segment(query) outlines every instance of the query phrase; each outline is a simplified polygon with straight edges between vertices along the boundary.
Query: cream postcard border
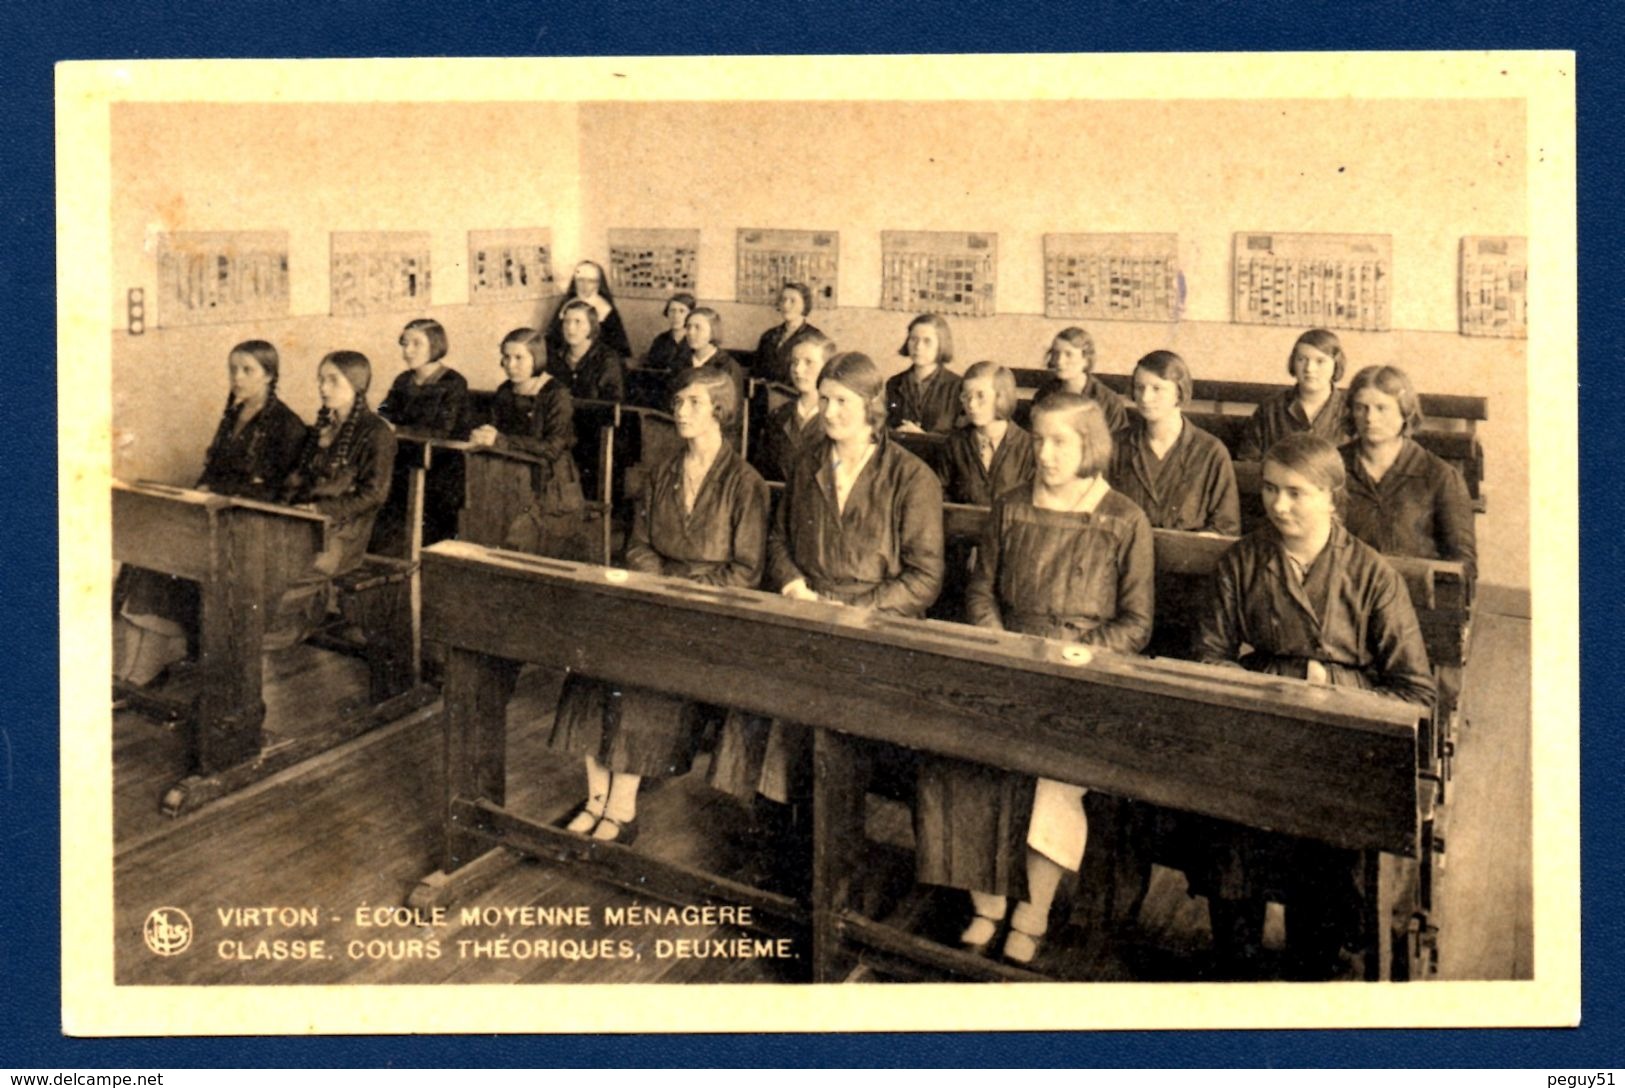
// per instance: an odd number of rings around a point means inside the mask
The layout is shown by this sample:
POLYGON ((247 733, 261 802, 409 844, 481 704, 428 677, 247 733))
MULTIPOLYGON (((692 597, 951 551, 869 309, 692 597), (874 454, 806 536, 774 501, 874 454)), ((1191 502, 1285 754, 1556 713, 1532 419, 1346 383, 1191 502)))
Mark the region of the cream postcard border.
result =
POLYGON ((110 104, 117 102, 298 102, 567 100, 544 89, 565 88, 578 101, 957 99, 1522 98, 1526 103, 1530 258, 1529 423, 1531 435, 1577 435, 1576 201, 1574 53, 1511 53, 1006 56, 671 58, 77 62, 58 65, 56 85, 61 633, 62 972, 63 1030, 71 1035, 174 1035, 315 1033, 924 1030, 1571 1025, 1580 1015, 1577 442, 1531 442, 1531 630, 1535 981, 1385 985, 1064 984, 1016 988, 992 1004, 980 986, 569 986, 569 1001, 554 1000, 552 987, 458 986, 452 1001, 443 986, 114 987, 110 710, 105 686, 83 680, 111 674, 107 603, 110 591, 111 263, 110 104))

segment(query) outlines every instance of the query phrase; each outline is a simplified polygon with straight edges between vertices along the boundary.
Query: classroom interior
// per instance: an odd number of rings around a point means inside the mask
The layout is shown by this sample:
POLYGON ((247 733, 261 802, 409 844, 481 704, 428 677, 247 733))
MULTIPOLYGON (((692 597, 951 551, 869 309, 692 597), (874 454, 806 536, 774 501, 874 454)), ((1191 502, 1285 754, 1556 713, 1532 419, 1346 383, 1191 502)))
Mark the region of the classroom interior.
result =
MULTIPOLYGON (((1083 323, 1096 340, 1099 372, 1126 375, 1139 355, 1161 347, 1184 355, 1198 379, 1286 383, 1286 357, 1300 329, 1234 322, 1230 272, 1236 232, 1380 233, 1392 237, 1391 330, 1338 332, 1354 368, 1389 361, 1409 371, 1421 392, 1485 397, 1483 511, 1477 518, 1480 581, 1465 686, 1468 721, 1457 758, 1439 965, 1445 979, 1533 978, 1530 811, 1530 560, 1526 340, 1463 336, 1458 329, 1458 261, 1463 236, 1528 234, 1524 114, 1519 100, 1322 100, 1241 101, 808 102, 308 104, 121 103, 112 108, 112 459, 115 478, 190 484, 224 403, 226 351, 244 338, 269 339, 282 355, 279 396, 307 421, 316 414, 315 362, 330 349, 359 349, 374 363, 373 404, 402 367, 396 339, 406 319, 431 316, 448 330, 450 364, 480 390, 499 384, 498 342, 510 328, 543 325, 558 298, 470 302, 468 231, 548 227, 559 290, 577 259, 604 260, 609 232, 627 227, 699 230, 698 298, 723 316, 726 346, 746 349, 779 318, 770 307, 736 302, 735 236, 742 227, 838 231, 839 305, 810 316, 843 349, 866 351, 889 374, 905 368, 897 349, 912 313, 880 308, 883 230, 985 231, 997 234, 996 315, 952 318, 958 371, 977 359, 1036 368, 1057 329, 1083 323), (128 289, 158 297, 157 238, 167 232, 287 230, 291 292, 287 315, 244 323, 129 328, 128 289), (1186 300, 1175 321, 1067 320, 1044 316, 1043 238, 1054 231, 1176 233, 1186 300), (330 231, 428 231, 433 301, 419 309, 340 317, 329 314, 330 231)), ((683 960, 641 965, 383 960, 316 965, 149 957, 134 937, 155 895, 212 903, 227 882, 255 901, 400 902, 435 862, 443 779, 440 704, 433 704, 179 820, 160 816, 154 798, 185 753, 177 731, 128 710, 114 714, 116 976, 119 983, 790 981, 796 969, 779 962, 683 960)), ((1059 943, 1068 978, 1158 980, 1204 977, 1207 916, 1178 873, 1159 868, 1132 940, 1111 942, 1073 927, 1059 943)), ((555 677, 530 670, 509 713, 508 800, 546 819, 575 805, 579 767, 544 748, 555 677)), ((280 657, 267 673, 268 728, 294 733, 367 688, 357 662, 307 646, 280 657)), ((648 806, 662 829, 637 847, 701 867, 729 865, 730 837, 697 830, 742 824, 743 814, 706 790, 698 773, 651 792, 648 806)), ((573 871, 532 862, 483 895, 493 902, 604 904, 634 898, 573 871)), ((635 352, 664 327, 659 300, 618 299, 635 352)), ((875 838, 905 857, 906 819, 877 805, 875 838)), ((1280 948, 1280 911, 1273 910, 1268 941, 1280 948)))

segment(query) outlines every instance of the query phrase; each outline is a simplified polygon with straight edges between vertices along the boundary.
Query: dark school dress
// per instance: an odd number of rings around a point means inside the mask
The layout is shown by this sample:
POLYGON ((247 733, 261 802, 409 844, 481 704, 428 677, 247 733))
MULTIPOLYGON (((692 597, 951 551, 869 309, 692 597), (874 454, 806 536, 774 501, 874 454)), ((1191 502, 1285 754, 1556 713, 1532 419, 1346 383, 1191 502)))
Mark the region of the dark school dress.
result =
MULTIPOLYGON (((1034 506, 1030 484, 1002 496, 994 503, 968 595, 969 620, 977 625, 1065 640, 1116 653, 1137 654, 1150 638, 1154 608, 1154 545, 1151 527, 1138 507, 1114 491, 1108 491, 1092 512, 1053 511, 1034 506)), ((920 882, 1025 897, 1025 846, 1036 780, 961 761, 933 757, 922 761, 915 819, 918 878, 920 882)))
POLYGON ((933 375, 922 382, 915 378, 913 367, 888 379, 885 385, 888 427, 894 430, 906 421, 912 421, 929 433, 946 434, 953 430, 961 412, 960 397, 962 378, 941 364, 933 375))
POLYGON ((755 378, 791 385, 791 354, 796 344, 812 336, 824 334, 818 328, 805 321, 793 332, 788 332, 786 326, 782 323, 765 330, 759 339, 753 362, 752 373, 755 378))
MULTIPOLYGON (((700 486, 691 510, 684 510, 682 489, 683 451, 656 468, 636 508, 625 564, 631 570, 685 579, 706 585, 757 588, 764 568, 768 515, 767 487, 757 472, 724 442, 700 486)), ((684 773, 692 766, 697 722, 710 708, 654 691, 610 684, 572 673, 561 693, 550 742, 553 748, 591 755, 613 772, 672 777, 684 773)))
POLYGON ((975 428, 968 426, 956 428, 948 438, 943 455, 942 476, 946 501, 989 507, 996 497, 1032 481, 1036 464, 1032 435, 1011 421, 988 466, 983 464, 975 428))
POLYGON ((549 374, 566 386, 574 400, 625 401, 625 358, 601 339, 593 341, 581 359, 573 365, 569 361, 567 348, 562 347, 551 353, 547 367, 549 374))
MULTIPOLYGON (((1327 545, 1300 581, 1291 570, 1278 532, 1268 525, 1237 542, 1219 561, 1210 607, 1203 612, 1195 644, 1196 657, 1204 662, 1240 665, 1252 671, 1303 679, 1310 660, 1322 662, 1329 684, 1379 692, 1416 705, 1421 712, 1433 704, 1434 686, 1418 621, 1402 579, 1376 552, 1334 522, 1327 545)), ((1264 900, 1275 899, 1287 905, 1289 943, 1300 935, 1323 948, 1355 945, 1366 892, 1358 853, 1311 840, 1206 818, 1185 862, 1191 893, 1227 901, 1255 903, 1257 925, 1264 900)))
MULTIPOLYGON (((1035 473, 1035 449, 1031 435, 1013 422, 1009 422, 1003 438, 995 448, 989 465, 983 466, 975 429, 970 426, 956 427, 943 447, 939 468, 947 501, 989 507, 996 497, 1019 487, 1031 484, 1035 473)), ((973 568, 976 549, 974 540, 954 539, 946 541, 946 569, 943 591, 932 611, 932 617, 952 621, 964 620, 964 596, 973 568)))
POLYGON ((1299 401, 1297 386, 1293 385, 1283 389, 1260 402, 1243 430, 1236 449, 1235 460, 1258 462, 1274 443, 1294 433, 1310 432, 1336 445, 1346 443, 1350 437, 1345 428, 1346 390, 1333 387, 1328 399, 1312 420, 1308 418, 1299 401))
POLYGON ((667 329, 653 339, 646 358, 648 368, 664 371, 676 371, 686 362, 691 350, 683 337, 667 329))
MULTIPOLYGON (((768 541, 768 585, 776 590, 800 578, 823 598, 901 616, 922 617, 940 592, 943 573, 942 489, 936 475, 919 459, 883 435, 854 482, 843 510, 837 500, 830 442, 825 438, 800 453, 775 513, 768 541)), ((803 790, 810 757, 807 730, 782 722, 770 734, 763 719, 731 713, 714 757, 713 784, 738 796, 749 797, 777 774, 789 779, 792 799, 803 790)))
POLYGON ((1359 459, 1358 443, 1351 443, 1342 450, 1347 474, 1347 485, 1341 510, 1344 526, 1354 535, 1384 554, 1464 562, 1471 578, 1476 562, 1476 543, 1473 506, 1462 477, 1455 468, 1407 437, 1399 454, 1380 481, 1372 481, 1359 459))
MULTIPOLYGON (((444 366, 430 381, 419 384, 410 369, 395 378, 376 414, 400 429, 422 437, 465 440, 473 424, 468 384, 459 372, 444 366)), ((459 512, 464 501, 465 475, 463 460, 456 456, 435 456, 425 479, 423 545, 455 537, 459 512)), ((386 522, 388 540, 379 541, 379 551, 392 555, 403 554, 404 542, 395 535, 405 529, 394 525, 394 508, 386 522)), ((405 500, 409 466, 404 459, 392 475, 392 506, 405 500)))
POLYGON ((364 560, 374 521, 389 495, 396 450, 395 435, 387 423, 358 400, 353 410, 348 436, 342 425, 330 446, 320 446, 320 431, 310 429, 298 467, 290 475, 283 489, 283 501, 296 504, 309 504, 330 519, 327 547, 317 556, 314 573, 329 578, 355 570, 364 560))
MULTIPOLYGON (((1108 430, 1115 434, 1128 425, 1128 405, 1121 396, 1090 375, 1081 395, 1099 405, 1104 415, 1108 430)), ((1064 384, 1057 374, 1051 373, 1036 390, 1031 402, 1035 407, 1053 393, 1064 391, 1064 384)))
MULTIPOLYGON (((255 415, 236 431, 237 415, 228 410, 222 418, 206 452, 204 468, 195 486, 218 494, 274 502, 288 474, 296 467, 308 428, 291 409, 272 395, 255 415)), ((188 630, 189 641, 195 637, 199 597, 196 582, 129 566, 120 575, 117 593, 125 611, 134 615, 152 615, 178 623, 188 630)))
POLYGON ((584 504, 580 475, 572 455, 575 439, 572 398, 563 384, 550 377, 534 395, 516 393, 513 381, 505 381, 494 394, 491 410, 493 427, 498 431, 492 448, 520 452, 541 462, 530 464, 528 508, 508 529, 504 546, 541 555, 576 560, 585 559, 585 542, 581 512, 584 504))
POLYGON ((1154 527, 1235 536, 1240 532, 1239 496, 1233 466, 1227 450, 1217 438, 1193 424, 1188 418, 1183 419, 1181 433, 1160 460, 1151 450, 1144 422, 1136 415, 1115 438, 1109 478, 1112 486, 1141 507, 1154 527))
POLYGON ((754 462, 767 479, 778 481, 786 480, 800 452, 822 439, 824 435, 821 412, 816 411, 804 421, 797 413, 797 400, 790 400, 772 410, 762 431, 762 441, 755 449, 754 462))

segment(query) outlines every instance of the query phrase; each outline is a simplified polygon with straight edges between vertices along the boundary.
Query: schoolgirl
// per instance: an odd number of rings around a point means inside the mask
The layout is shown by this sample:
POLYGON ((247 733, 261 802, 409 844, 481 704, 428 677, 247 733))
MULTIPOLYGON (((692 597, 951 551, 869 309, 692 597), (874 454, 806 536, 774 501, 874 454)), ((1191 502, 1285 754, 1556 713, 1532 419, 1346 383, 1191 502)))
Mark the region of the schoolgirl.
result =
MULTIPOLYGON (((685 449, 650 473, 645 493, 637 503, 626 553, 627 568, 716 586, 757 587, 763 572, 768 515, 767 487, 758 474, 724 440, 723 431, 738 408, 735 386, 721 370, 705 366, 687 369, 678 375, 672 410, 685 449)), ((706 708, 656 692, 605 683, 572 673, 561 694, 550 744, 586 756, 587 799, 565 824, 568 830, 600 840, 631 844, 638 834, 636 801, 643 777, 686 774, 694 753, 697 718, 706 708)))
MULTIPOLYGON (((978 625, 1064 639, 1098 651, 1133 654, 1145 647, 1153 629, 1154 547, 1151 527, 1138 507, 1111 488, 1104 473, 1111 459, 1112 440, 1099 406, 1077 394, 1058 391, 1033 409, 1036 477, 995 500, 967 597, 968 620, 978 625)), ((969 890, 975 915, 960 940, 978 953, 991 949, 1008 916, 1008 933, 1001 949, 1008 960, 1024 964, 1033 961, 1048 929, 1050 908, 1063 873, 1080 869, 1088 834, 1082 787, 1041 778, 1034 780, 935 757, 922 761, 916 813, 917 868, 920 881, 969 890), (1021 900, 1009 910, 1011 896, 1021 900)))
POLYGON ((1327 329, 1306 330, 1295 342, 1288 359, 1288 372, 1295 383, 1260 403, 1242 433, 1236 451, 1236 460, 1256 461, 1278 440, 1292 433, 1310 432, 1339 445, 1348 440, 1345 393, 1338 386, 1345 374, 1347 359, 1338 337, 1327 329))
POLYGON ((505 547, 567 559, 584 559, 581 514, 584 502, 579 472, 572 456, 575 439, 572 399, 568 390, 545 370, 545 341, 534 329, 521 328, 510 331, 500 344, 502 368, 507 377, 494 393, 491 410, 492 422, 475 429, 469 437, 473 444, 498 450, 513 450, 538 460, 531 465, 531 505, 508 529, 505 547))
POLYGON ((905 340, 897 353, 910 361, 910 368, 885 382, 885 395, 888 427, 906 433, 949 433, 957 423, 960 410, 960 377, 947 368, 954 358, 952 333, 946 320, 937 314, 921 314, 910 323, 905 340))

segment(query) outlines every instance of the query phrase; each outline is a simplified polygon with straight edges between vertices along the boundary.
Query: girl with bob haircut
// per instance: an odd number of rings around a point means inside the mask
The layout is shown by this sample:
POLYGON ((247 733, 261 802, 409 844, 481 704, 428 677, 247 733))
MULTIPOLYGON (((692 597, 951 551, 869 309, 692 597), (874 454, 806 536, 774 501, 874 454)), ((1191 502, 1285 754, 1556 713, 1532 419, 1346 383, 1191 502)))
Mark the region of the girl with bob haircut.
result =
MULTIPOLYGON (((848 351, 832 357, 818 380, 824 435, 797 456, 774 517, 768 540, 768 581, 784 596, 797 600, 830 602, 907 617, 922 617, 940 592, 944 569, 941 485, 932 469, 887 436, 884 387, 879 369, 867 355, 848 351)), ((735 713, 724 730, 714 760, 718 787, 745 798, 758 791, 778 808, 763 813, 767 823, 789 827, 790 804, 805 801, 810 765, 810 737, 796 724, 774 721, 769 732, 759 720, 735 713)), ((777 858, 806 861, 795 849, 778 849, 777 858)))
POLYGON ((358 568, 364 560, 376 517, 389 495, 396 450, 395 434, 387 422, 367 406, 366 395, 371 383, 371 363, 361 352, 341 350, 324 355, 317 368, 321 408, 303 446, 299 460, 282 488, 281 501, 304 506, 330 518, 327 544, 317 556, 309 575, 296 581, 284 595, 275 620, 265 635, 264 650, 272 651, 300 643, 327 615, 332 579, 358 568))
POLYGON ((396 377, 377 412, 400 430, 430 438, 464 438, 468 433, 469 402, 466 378, 443 362, 450 348, 443 325, 432 319, 414 319, 406 324, 398 340, 406 370, 396 377))
POLYGON ((906 433, 950 433, 956 424, 960 410, 959 397, 961 379, 948 368, 954 357, 952 333, 945 318, 933 313, 919 315, 911 323, 898 354, 910 360, 910 368, 886 381, 885 388, 888 427, 906 433))
MULTIPOLYGON (((423 318, 408 322, 397 339, 406 369, 396 377, 376 414, 393 424, 399 434, 418 439, 465 439, 473 423, 468 384, 464 376, 444 363, 450 345, 443 326, 435 320, 423 318)), ((451 457, 435 460, 425 479, 423 543, 428 544, 454 537, 464 496, 464 473, 460 458, 451 457)), ((403 461, 391 485, 394 495, 405 496, 407 466, 403 461)), ((393 541, 382 544, 383 550, 394 555, 399 548, 393 541)))
POLYGON ((786 480, 800 450, 820 440, 824 434, 819 404, 818 383, 821 372, 836 350, 835 342, 821 332, 814 331, 798 340, 789 353, 789 379, 798 396, 781 404, 769 414, 758 449, 759 466, 769 479, 786 480))
POLYGON ((631 357, 631 347, 603 267, 594 261, 585 260, 578 263, 573 272, 569 289, 547 325, 546 337, 551 361, 567 346, 562 327, 562 318, 566 308, 577 300, 591 307, 597 320, 592 338, 595 343, 602 342, 609 351, 622 358, 631 357))
POLYGON ((1295 341, 1288 360, 1288 372, 1296 383, 1260 403, 1243 432, 1237 447, 1236 460, 1256 461, 1278 440, 1290 434, 1304 432, 1312 433, 1338 444, 1346 443, 1345 394, 1337 387, 1345 375, 1347 360, 1338 337, 1329 330, 1316 328, 1306 331, 1295 341))
POLYGON ((1342 449, 1348 481, 1342 520, 1351 533, 1384 554, 1464 562, 1471 577, 1476 561, 1474 510, 1463 478, 1455 468, 1422 447, 1410 436, 1423 422, 1419 399, 1407 374, 1394 366, 1373 366, 1358 371, 1349 387, 1347 415, 1356 440, 1342 449))
POLYGON ((659 370, 676 371, 680 366, 687 351, 686 338, 686 320, 697 304, 695 296, 687 292, 678 292, 669 297, 663 308, 662 315, 667 318, 670 325, 653 339, 646 360, 650 368, 659 370))
POLYGON ((1092 336, 1081 327, 1071 326, 1058 332, 1044 357, 1044 368, 1050 373, 1032 397, 1034 406, 1056 392, 1065 391, 1082 396, 1099 404, 1111 433, 1115 434, 1127 424, 1128 417, 1123 398, 1093 377, 1097 351, 1092 336))
MULTIPOLYGON (((1374 691, 1427 709, 1436 695, 1421 634, 1404 582, 1376 551, 1349 533, 1336 518, 1336 496, 1345 484, 1344 460, 1331 443, 1311 433, 1296 433, 1278 441, 1264 456, 1262 496, 1269 523, 1233 545, 1220 560, 1209 606, 1202 614, 1195 644, 1197 659, 1330 686, 1374 691)), ((1188 872, 1192 893, 1207 896, 1216 948, 1226 969, 1242 975, 1253 973, 1260 946, 1266 900, 1274 899, 1286 905, 1288 969, 1293 978, 1328 978, 1339 972, 1341 950, 1355 948, 1366 891, 1358 853, 1291 836, 1207 819, 1207 842, 1199 844, 1188 872)))
MULTIPOLYGON (((224 495, 273 501, 300 455, 308 427, 277 396, 280 357, 274 346, 263 340, 248 340, 233 346, 227 357, 228 397, 221 417, 206 451, 203 469, 194 488, 224 495)), ((188 643, 197 629, 199 602, 197 583, 142 569, 128 567, 119 579, 119 646, 123 649, 114 676, 139 687, 152 681, 169 665, 186 657, 188 643)))
MULTIPOLYGON (((1112 440, 1099 406, 1075 393, 1057 392, 1035 407, 1032 420, 1037 472, 1030 486, 1005 493, 994 502, 967 596, 968 619, 974 624, 1063 640, 1100 652, 1139 654, 1153 630, 1154 534, 1142 511, 1108 484, 1104 473, 1112 458, 1112 440)), ((922 761, 916 813, 917 867, 920 881, 969 890, 974 916, 960 938, 966 949, 987 953, 1005 926, 1010 896, 1021 900, 1009 914, 1002 955, 1015 963, 1031 963, 1047 932, 1054 895, 1063 873, 1079 871, 1088 835, 1083 786, 998 773, 945 758, 922 761)))
POLYGON ((605 326, 601 323, 598 312, 589 302, 572 299, 561 306, 557 319, 561 339, 558 348, 549 353, 548 371, 566 386, 575 400, 596 400, 620 402, 625 398, 625 364, 623 355, 604 341, 605 326))
POLYGON ((1185 419, 1181 407, 1191 399, 1193 382, 1189 365, 1176 353, 1158 350, 1137 361, 1132 377, 1136 412, 1118 438, 1110 473, 1111 485, 1142 508, 1154 527, 1232 535, 1240 533, 1239 495, 1231 459, 1220 440, 1185 419))
MULTIPOLYGON (((673 413, 685 448, 650 472, 644 493, 637 502, 625 560, 629 570, 686 579, 703 585, 757 588, 763 572, 768 515, 768 490, 761 478, 723 439, 723 429, 733 421, 739 407, 733 382, 719 370, 704 366, 681 371, 675 383, 673 413)), ((586 756, 587 799, 564 824, 568 831, 629 846, 638 835, 636 799, 643 777, 681 775, 691 768, 699 719, 715 710, 656 692, 570 675, 561 693, 550 744, 586 756)))
POLYGON ((1035 467, 1031 435, 1011 420, 1018 402, 1015 378, 1010 369, 988 361, 979 361, 966 370, 961 386, 961 407, 965 422, 948 437, 943 456, 943 476, 945 495, 948 501, 985 506, 1009 490, 1030 484, 1035 467))
POLYGON ((500 344, 500 364, 506 377, 493 395, 490 424, 474 429, 469 438, 474 445, 495 450, 520 452, 533 460, 530 466, 531 501, 527 509, 508 528, 503 547, 536 554, 576 560, 585 559, 580 514, 584 504, 580 475, 571 453, 574 446, 573 401, 568 390, 545 370, 545 341, 537 331, 528 327, 512 330, 500 344))
POLYGON ((776 305, 783 322, 764 331, 759 339, 754 358, 753 372, 756 377, 781 383, 790 382, 791 354, 796 345, 808 338, 825 335, 807 320, 814 308, 813 290, 802 282, 787 281, 780 290, 776 305))
MULTIPOLYGON (((687 368, 709 367, 722 373, 733 383, 735 391, 734 402, 736 406, 744 402, 746 378, 744 369, 730 353, 720 347, 723 336, 721 315, 710 307, 697 307, 690 312, 686 321, 687 368)), ((725 434, 736 449, 740 444, 742 430, 740 414, 736 407, 725 428, 725 434)), ((673 384, 672 390, 675 397, 677 387, 673 384)), ((684 370, 674 372, 680 376, 684 370)))

